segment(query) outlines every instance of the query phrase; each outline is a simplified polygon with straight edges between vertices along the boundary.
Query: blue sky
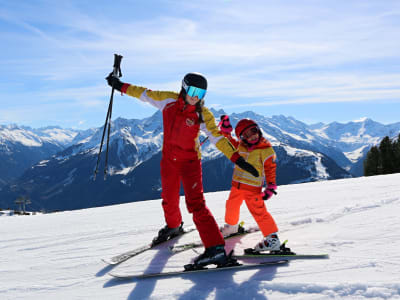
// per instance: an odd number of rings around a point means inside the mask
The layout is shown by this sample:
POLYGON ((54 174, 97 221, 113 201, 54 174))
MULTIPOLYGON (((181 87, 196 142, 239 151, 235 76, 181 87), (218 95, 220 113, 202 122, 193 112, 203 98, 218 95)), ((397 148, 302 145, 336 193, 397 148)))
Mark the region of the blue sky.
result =
MULTIPOLYGON (((83 129, 103 125, 111 92, 103 78, 112 70, 114 52, 123 55, 122 65, 123 81, 148 87, 154 90, 179 90, 182 77, 188 72, 195 71, 205 74, 209 82, 209 88, 205 100, 206 106, 224 110, 229 113, 251 110, 266 116, 281 114, 294 117, 307 123, 340 121, 345 122, 367 117, 386 124, 400 121, 400 1, 342 0, 329 1, 297 0, 276 1, 260 0, 229 0, 191 1, 170 0, 104 1, 67 0, 57 1, 22 0, 16 1, 0 0, 0 74, 0 124, 14 123, 36 127, 51 125, 83 129)), ((155 109, 131 97, 116 95, 112 117, 141 118, 154 114, 155 109)))

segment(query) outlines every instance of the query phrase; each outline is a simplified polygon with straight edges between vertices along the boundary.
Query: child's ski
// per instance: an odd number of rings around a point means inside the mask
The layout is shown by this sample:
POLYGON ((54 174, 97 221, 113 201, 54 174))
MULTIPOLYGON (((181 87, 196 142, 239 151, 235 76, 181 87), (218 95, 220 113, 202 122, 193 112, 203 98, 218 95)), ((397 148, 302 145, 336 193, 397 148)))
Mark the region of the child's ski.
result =
POLYGON ((282 259, 286 260, 303 259, 325 259, 329 258, 329 254, 298 254, 292 251, 286 247, 287 240, 285 240, 278 251, 273 251, 266 253, 256 251, 252 248, 248 248, 244 250, 244 255, 235 255, 234 258, 244 260, 247 258, 262 258, 264 262, 266 259, 271 260, 282 259))

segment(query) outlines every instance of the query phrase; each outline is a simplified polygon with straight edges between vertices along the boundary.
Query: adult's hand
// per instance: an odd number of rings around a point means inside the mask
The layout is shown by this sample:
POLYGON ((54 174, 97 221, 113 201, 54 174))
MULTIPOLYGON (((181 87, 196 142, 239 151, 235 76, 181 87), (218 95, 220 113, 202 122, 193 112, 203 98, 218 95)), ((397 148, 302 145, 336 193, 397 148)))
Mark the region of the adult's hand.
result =
POLYGON ((118 77, 114 77, 113 74, 113 72, 111 72, 106 78, 108 85, 109 85, 115 89, 119 91, 121 91, 122 87, 124 84, 124 83, 120 81, 118 77))

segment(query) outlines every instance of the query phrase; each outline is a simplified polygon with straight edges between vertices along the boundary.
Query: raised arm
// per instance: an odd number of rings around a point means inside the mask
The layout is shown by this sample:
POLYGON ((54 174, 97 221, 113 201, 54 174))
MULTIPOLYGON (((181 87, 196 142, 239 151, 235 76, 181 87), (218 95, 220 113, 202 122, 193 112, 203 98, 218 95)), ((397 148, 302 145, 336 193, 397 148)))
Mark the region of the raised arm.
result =
POLYGON ((106 79, 109 85, 114 87, 114 88, 122 93, 126 94, 133 97, 137 98, 142 101, 150 104, 161 110, 163 110, 166 105, 172 102, 178 101, 179 94, 175 92, 165 91, 153 91, 144 87, 134 85, 126 83, 121 82, 118 78, 114 77, 111 73, 106 79))
POLYGON ((258 171, 250 164, 246 162, 242 156, 240 156, 236 148, 220 131, 216 125, 214 115, 205 107, 203 107, 202 111, 204 123, 202 123, 200 127, 207 135, 210 141, 229 159, 234 163, 244 170, 252 174, 253 176, 258 177, 259 175, 258 171))

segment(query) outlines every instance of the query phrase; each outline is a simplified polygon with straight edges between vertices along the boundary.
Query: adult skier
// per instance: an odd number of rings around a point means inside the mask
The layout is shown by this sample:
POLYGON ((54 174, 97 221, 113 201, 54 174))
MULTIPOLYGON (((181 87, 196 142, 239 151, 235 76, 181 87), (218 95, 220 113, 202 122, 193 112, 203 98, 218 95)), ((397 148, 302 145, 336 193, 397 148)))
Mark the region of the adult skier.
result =
POLYGON ((206 205, 203 193, 201 159, 199 137, 200 129, 206 133, 210 141, 226 156, 241 169, 250 173, 255 177, 259 176, 258 171, 241 157, 235 147, 221 133, 216 125, 213 114, 204 105, 204 98, 207 88, 207 80, 201 73, 188 73, 183 77, 181 89, 179 93, 167 91, 153 91, 146 88, 122 82, 111 74, 106 79, 110 85, 122 93, 135 97, 154 106, 162 111, 164 134, 161 164, 162 204, 166 225, 159 232, 157 237, 153 240, 153 244, 160 243, 183 233, 181 212, 179 206, 179 197, 180 185, 182 181, 185 194, 185 199, 188 211, 193 214, 193 219, 206 251, 195 259, 194 263, 200 267, 211 264, 222 265, 227 264, 229 260, 224 248, 224 239, 212 214, 206 205))

